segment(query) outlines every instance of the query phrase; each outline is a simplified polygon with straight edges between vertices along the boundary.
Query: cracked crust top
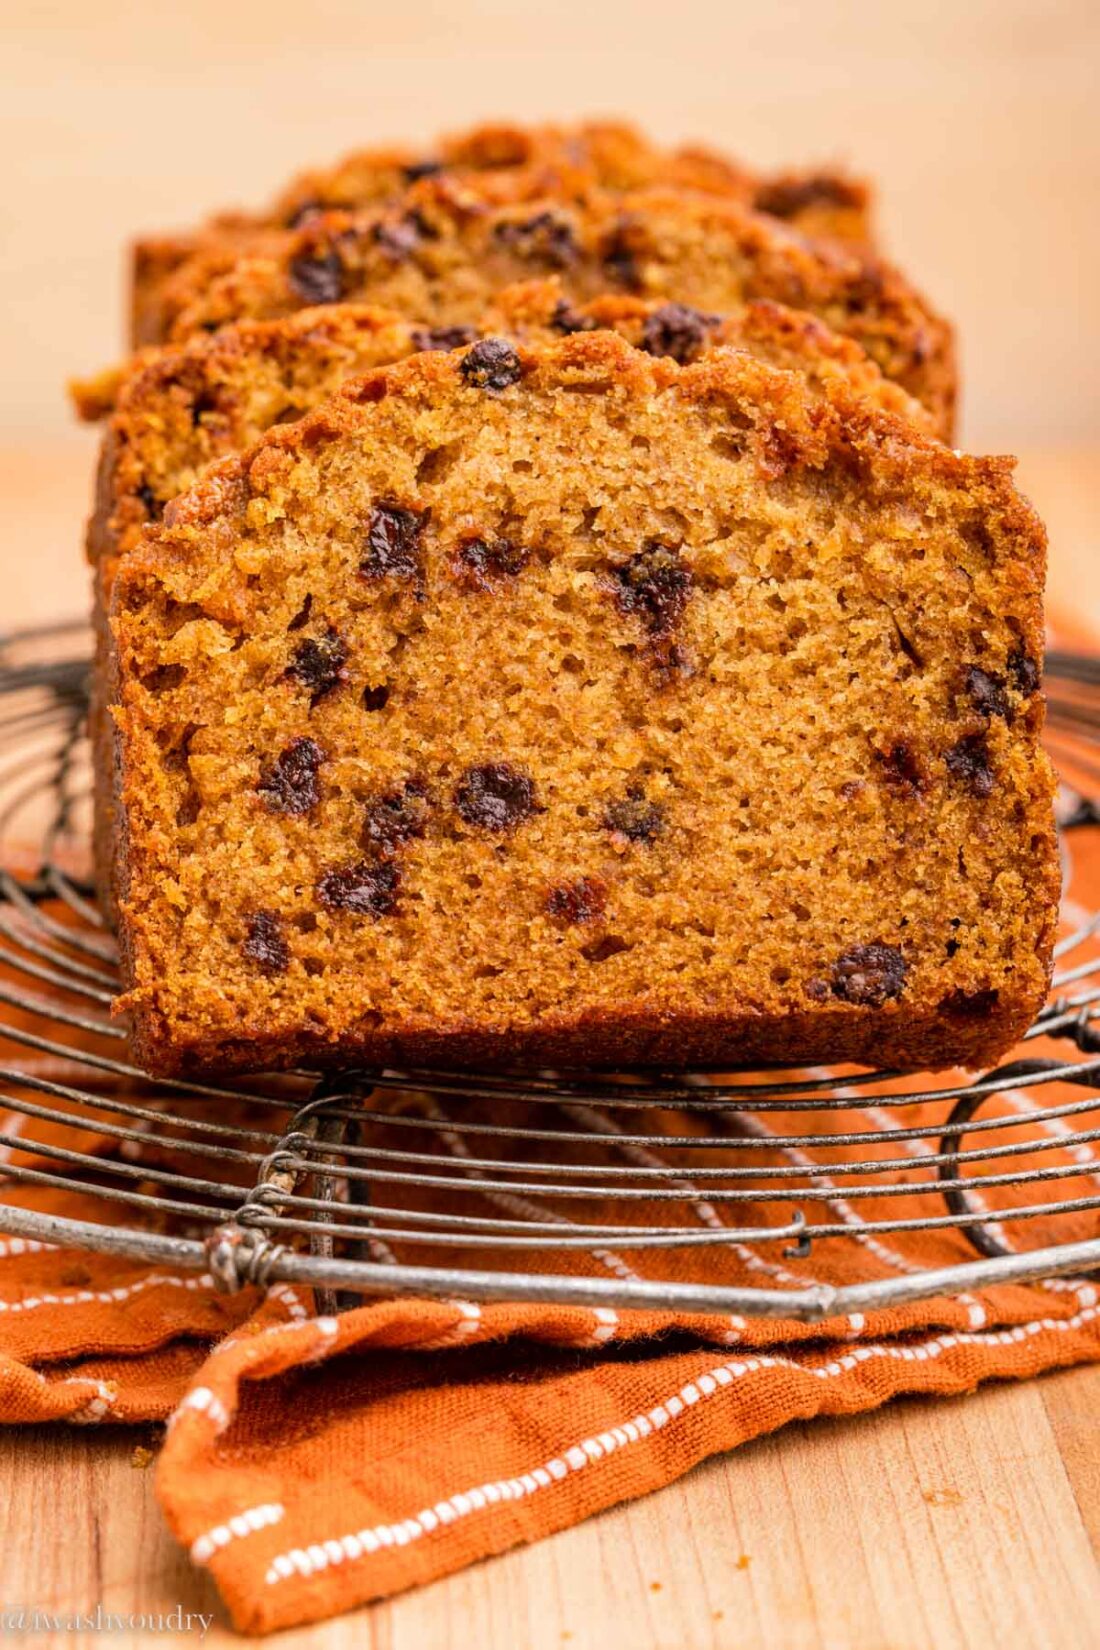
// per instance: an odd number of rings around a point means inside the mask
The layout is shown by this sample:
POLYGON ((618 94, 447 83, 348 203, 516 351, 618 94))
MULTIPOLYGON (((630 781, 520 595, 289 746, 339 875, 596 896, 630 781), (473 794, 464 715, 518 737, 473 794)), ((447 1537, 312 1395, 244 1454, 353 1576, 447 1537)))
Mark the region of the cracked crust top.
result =
POLYGON ((411 187, 399 207, 354 215, 328 213, 293 231, 267 231, 263 245, 242 259, 235 248, 214 248, 184 265, 163 289, 162 324, 166 334, 178 338, 248 316, 271 318, 317 302, 366 301, 391 307, 432 325, 475 323, 502 286, 538 275, 557 274, 568 297, 583 301, 611 292, 678 301, 711 313, 732 314, 751 299, 767 299, 810 312, 863 347, 886 375, 930 409, 939 433, 951 437, 957 380, 952 329, 901 273, 883 260, 829 243, 811 241, 735 201, 656 189, 615 197, 602 193, 565 203, 555 197, 502 206, 478 192, 430 178, 411 187))
POLYGON ((584 193, 596 187, 621 193, 663 184, 738 199, 778 217, 800 231, 866 246, 871 245, 870 192, 865 182, 835 168, 822 167, 776 174, 757 174, 743 164, 697 144, 669 150, 655 146, 625 122, 589 121, 574 126, 486 124, 419 149, 397 146, 356 150, 332 165, 303 171, 260 212, 223 212, 196 232, 142 237, 134 246, 132 308, 133 343, 157 341, 160 287, 190 257, 221 242, 245 254, 259 229, 295 227, 315 212, 334 209, 356 211, 396 201, 412 181, 435 175, 492 189, 501 200, 584 193))

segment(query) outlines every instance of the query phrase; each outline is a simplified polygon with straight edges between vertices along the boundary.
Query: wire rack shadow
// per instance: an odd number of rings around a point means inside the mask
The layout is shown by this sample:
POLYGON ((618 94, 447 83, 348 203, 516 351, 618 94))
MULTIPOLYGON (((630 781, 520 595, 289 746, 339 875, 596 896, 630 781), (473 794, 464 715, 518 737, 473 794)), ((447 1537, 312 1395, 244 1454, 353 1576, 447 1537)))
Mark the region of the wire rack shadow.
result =
MULTIPOLYGON (((124 1028, 109 1016, 117 985, 115 946, 88 881, 89 771, 85 724, 91 638, 82 622, 0 637, 0 1230, 12 1240, 92 1249, 209 1272, 223 1290, 283 1281, 314 1286, 321 1310, 335 1310, 368 1295, 401 1294, 792 1317, 809 1321, 1002 1282, 1087 1274, 1100 1267, 1100 1038, 1092 1020, 1100 997, 1100 914, 1068 902, 1052 996, 1012 1063, 956 1085, 883 1071, 626 1075, 594 1080, 389 1071, 290 1074, 218 1084, 152 1080, 126 1059, 124 1028), (932 1234, 943 1264, 901 1259, 882 1274, 837 1284, 811 1263, 834 1244, 897 1255, 910 1234, 932 1234)), ((1048 657, 1049 741, 1064 776, 1058 804, 1068 882, 1077 845, 1099 835, 1100 660, 1057 652, 1048 657)))

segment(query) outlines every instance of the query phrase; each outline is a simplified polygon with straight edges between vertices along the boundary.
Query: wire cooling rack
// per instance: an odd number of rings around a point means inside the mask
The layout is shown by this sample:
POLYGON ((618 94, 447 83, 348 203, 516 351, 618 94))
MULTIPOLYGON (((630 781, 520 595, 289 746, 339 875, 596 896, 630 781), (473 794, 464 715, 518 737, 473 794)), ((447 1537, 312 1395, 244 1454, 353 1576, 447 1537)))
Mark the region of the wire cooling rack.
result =
MULTIPOLYGON (((0 1231, 21 1238, 207 1270, 221 1289, 281 1281, 313 1285, 328 1312, 372 1293, 519 1300, 820 1319, 942 1293, 1100 1269, 1100 1037, 1092 1019, 1100 998, 1100 914, 1066 903, 1053 995, 1010 1065, 956 1084, 876 1071, 630 1075, 594 1080, 358 1070, 321 1078, 305 1071, 227 1084, 152 1080, 127 1060, 124 1028, 108 1016, 116 985, 116 950, 88 881, 89 775, 85 723, 90 637, 82 622, 0 637, 0 1231), (912 1232, 941 1237, 942 1266, 901 1260, 883 1275, 835 1286, 802 1264, 839 1243, 886 1255, 912 1232)), ((1049 743, 1063 774, 1059 811, 1067 878, 1076 844, 1100 830, 1100 660, 1058 652, 1048 656, 1049 743)))

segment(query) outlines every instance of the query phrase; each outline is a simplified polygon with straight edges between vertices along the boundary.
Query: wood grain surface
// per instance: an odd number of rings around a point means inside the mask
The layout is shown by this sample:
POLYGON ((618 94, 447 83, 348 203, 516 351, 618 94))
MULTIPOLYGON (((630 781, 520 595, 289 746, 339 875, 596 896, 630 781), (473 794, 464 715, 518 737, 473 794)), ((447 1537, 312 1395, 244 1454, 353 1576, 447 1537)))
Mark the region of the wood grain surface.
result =
MULTIPOLYGON (((974 1397, 931 1402, 909 1398, 868 1416, 796 1424, 704 1465, 658 1494, 414 1592, 328 1623, 276 1635, 264 1642, 312 1650, 639 1650, 1095 1650, 1100 1607, 1095 1539, 1100 1523, 1100 1369, 1058 1373, 1024 1385, 989 1386, 974 1397)), ((204 1644, 236 1644, 209 1577, 193 1570, 164 1529, 154 1497, 152 1468, 133 1465, 150 1441, 150 1429, 25 1429, 0 1432, 1 1607, 167 1613, 175 1607, 214 1619, 204 1644)), ((65 1634, 66 1646, 103 1646, 104 1638, 65 1634)))
MULTIPOLYGON (((267 1641, 312 1650, 594 1650, 701 1650, 1094 1650, 1100 1642, 1100 1367, 1055 1374, 1024 1385, 992 1385, 966 1400, 905 1400, 863 1417, 795 1424, 704 1465, 654 1496, 428 1587, 336 1621, 267 1641)), ((0 1638, 5 1608, 168 1612, 175 1606, 215 1618, 206 1645, 236 1644, 209 1578, 193 1569, 163 1527, 143 1453, 153 1429, 57 1428, 0 1430, 0 1638)), ((68 440, 0 445, 0 495, 5 498, 7 532, 0 549, 3 626, 79 614, 87 599, 77 533, 90 493, 91 441, 75 436, 68 440)), ((1100 450, 1025 452, 1020 478, 1052 528, 1051 603, 1100 628, 1100 450)), ((74 1647, 127 1643, 127 1637, 67 1635, 34 1639, 74 1647)))

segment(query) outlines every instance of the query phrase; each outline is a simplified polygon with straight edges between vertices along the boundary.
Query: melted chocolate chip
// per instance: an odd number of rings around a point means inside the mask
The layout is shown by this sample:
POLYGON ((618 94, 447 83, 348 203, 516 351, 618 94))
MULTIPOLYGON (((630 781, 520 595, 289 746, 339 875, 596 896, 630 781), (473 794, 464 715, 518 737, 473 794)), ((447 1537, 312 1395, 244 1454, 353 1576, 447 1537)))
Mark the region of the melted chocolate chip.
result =
POLYGON ((403 174, 407 182, 412 183, 424 178, 437 175, 444 170, 444 163, 436 159, 427 159, 404 166, 403 174))
POLYGON ((904 986, 908 968, 898 947, 879 942, 866 945, 857 946, 842 954, 832 966, 829 982, 834 996, 855 1005, 877 1007, 889 999, 899 996, 904 986))
POLYGON ((987 738, 983 732, 965 736, 946 752, 945 761, 951 775, 965 784, 974 796, 981 798, 989 797, 994 787, 994 778, 987 738))
POLYGON ((364 849, 376 858, 388 858, 406 841, 423 836, 431 808, 431 798, 427 787, 421 780, 411 779, 403 784, 370 800, 366 805, 360 841, 364 849))
POLYGON ((319 900, 329 911, 346 911, 379 919, 395 910, 401 875, 396 865, 387 861, 370 863, 365 861, 329 870, 318 881, 316 887, 319 900))
POLYGON ((522 363, 513 348, 502 338, 486 338, 475 344, 462 359, 459 370, 467 384, 474 388, 500 391, 517 382, 522 374, 522 363))
POLYGON ((637 617, 652 637, 666 637, 682 617, 692 586, 691 573, 681 560, 677 549, 651 540, 646 546, 628 561, 612 570, 617 604, 622 612, 637 617))
POLYGON ((341 301, 345 292, 345 270, 339 254, 333 249, 325 253, 298 256, 291 261, 288 273, 289 282, 294 291, 309 305, 324 305, 341 301))
POLYGON ((545 906, 546 912, 552 919, 565 925, 581 925, 598 921, 605 911, 607 897, 607 885, 597 878, 583 877, 573 882, 550 889, 546 897, 545 906))
POLYGON ((845 299, 845 305, 850 314, 858 314, 880 303, 882 299, 884 278, 881 270, 871 263, 865 262, 861 267, 859 273, 850 278, 847 284, 848 289, 845 299))
POLYGON ((136 488, 136 494, 143 507, 148 518, 152 521, 156 521, 160 519, 163 507, 158 500, 153 490, 147 483, 143 482, 136 488))
POLYGON ((412 339, 416 350, 446 352, 474 343, 478 336, 477 329, 468 325, 454 325, 456 326, 433 328, 418 328, 413 330, 412 339))
POLYGON ((653 355, 670 357, 681 364, 687 364, 705 347, 709 330, 718 324, 718 318, 678 303, 668 303, 659 307, 648 316, 643 327, 641 347, 653 355))
POLYGON ((286 972, 290 961, 290 951, 281 929, 281 920, 277 914, 269 910, 258 910, 247 918, 247 932, 241 948, 244 955, 264 973, 272 975, 286 972))
POLYGON ((998 716, 1007 720, 1011 718, 1011 708, 1006 694, 1004 677, 990 673, 977 666, 968 666, 964 675, 964 689, 975 709, 982 715, 988 717, 998 716))
POLYGON ((597 329, 598 324, 595 318, 584 315, 572 307, 566 299, 560 299, 556 305, 550 320, 550 325, 552 329, 565 335, 569 335, 597 329))
POLYGON ((927 778, 917 751, 908 741, 898 740, 886 752, 874 751, 875 758, 881 764, 883 781, 891 788, 911 796, 918 795, 927 788, 927 778))
POLYGON ((306 638, 298 644, 285 675, 298 681, 310 691, 311 705, 315 705, 347 678, 346 664, 348 656, 347 642, 331 624, 320 638, 306 638))
POLYGON ((425 519, 424 515, 399 506, 380 504, 373 508, 368 525, 366 550, 360 562, 359 572, 369 578, 393 577, 398 578, 417 578, 420 572, 419 555, 421 536, 425 519))
POLYGON ((646 799, 639 787, 630 791, 625 799, 611 803, 606 807, 603 818, 604 828, 633 842, 652 843, 663 833, 666 824, 664 811, 659 805, 646 799))
POLYGON ((296 816, 306 815, 318 802, 321 797, 317 774, 326 754, 315 741, 305 736, 293 740, 279 755, 271 765, 262 771, 257 790, 263 804, 270 812, 296 816))
POLYGON ((465 540, 456 548, 452 561, 452 570, 457 581, 466 588, 481 591, 493 591, 504 581, 520 574, 528 559, 528 550, 505 538, 490 541, 480 538, 465 540))
POLYGON ((395 262, 403 262, 415 252, 423 237, 423 224, 415 214, 408 214, 402 218, 383 221, 374 226, 372 237, 375 243, 395 262))
POLYGON ((550 211, 544 211, 524 221, 507 221, 498 223, 493 230, 493 239, 525 261, 536 262, 549 269, 563 270, 571 266, 577 259, 577 246, 572 225, 565 219, 550 211))
POLYGON ((1040 685, 1042 676, 1041 665, 1023 650, 1019 649, 1011 653, 1006 662, 1008 673, 1014 685, 1022 695, 1030 696, 1036 692, 1040 685))
POLYGON ((466 770, 455 792, 455 804, 462 819, 470 825, 493 832, 508 832, 536 812, 535 786, 530 776, 509 763, 493 763, 472 767, 466 770))
POLYGON ((641 275, 635 246, 631 242, 629 225, 621 224, 614 229, 604 242, 601 255, 601 260, 608 277, 619 284, 632 290, 638 290, 641 285, 641 275))

